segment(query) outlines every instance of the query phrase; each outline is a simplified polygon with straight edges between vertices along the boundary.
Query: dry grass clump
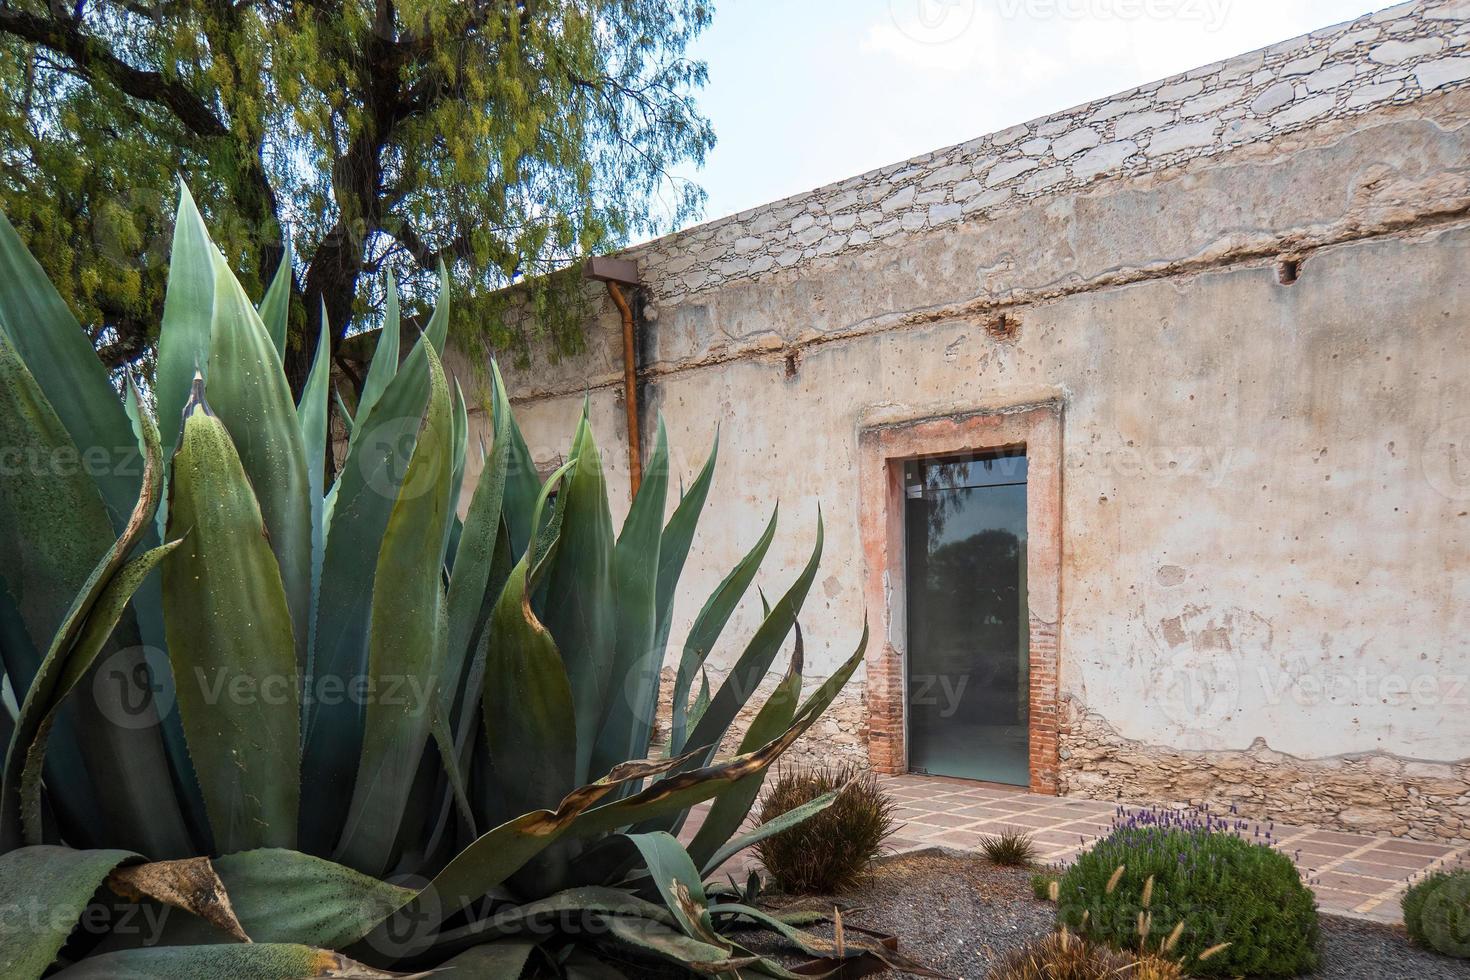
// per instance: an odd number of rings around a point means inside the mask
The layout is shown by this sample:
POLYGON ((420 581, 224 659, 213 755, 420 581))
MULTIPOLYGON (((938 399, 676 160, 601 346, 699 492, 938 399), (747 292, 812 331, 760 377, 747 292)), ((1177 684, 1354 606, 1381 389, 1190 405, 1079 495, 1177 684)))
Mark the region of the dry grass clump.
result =
POLYGON ((1013 952, 989 972, 989 980, 1119 980, 1181 980, 1185 976, 1176 962, 1154 954, 1139 955, 1118 951, 1101 944, 1088 942, 1064 929, 1013 952))
POLYGON ((1023 867, 1031 866, 1036 857, 1036 846, 1031 836, 1019 828, 1007 827, 1000 834, 985 837, 981 844, 982 852, 994 863, 1002 866, 1023 867))
POLYGON ((757 821, 763 824, 830 791, 842 789, 835 803, 796 826, 758 842, 754 848, 773 882, 783 891, 793 894, 830 894, 847 890, 863 881, 873 860, 898 826, 893 815, 897 803, 882 790, 872 773, 859 773, 853 765, 800 772, 781 772, 760 805, 757 821))

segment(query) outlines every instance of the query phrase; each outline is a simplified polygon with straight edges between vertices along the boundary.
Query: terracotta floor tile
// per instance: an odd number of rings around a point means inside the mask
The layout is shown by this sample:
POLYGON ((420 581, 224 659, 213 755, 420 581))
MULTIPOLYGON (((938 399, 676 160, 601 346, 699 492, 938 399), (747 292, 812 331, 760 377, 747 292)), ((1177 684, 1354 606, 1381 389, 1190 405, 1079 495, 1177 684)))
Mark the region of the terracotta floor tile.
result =
POLYGON ((966 850, 974 850, 980 847, 983 840, 983 835, 967 830, 951 830, 934 835, 928 839, 929 842, 966 850))
POLYGON ((956 814, 971 816, 979 820, 989 820, 1002 819, 1009 815, 1006 811, 1000 810, 989 805, 977 804, 950 811, 956 814))
POLYGON ((1326 843, 1345 844, 1354 847, 1360 847, 1373 842, 1374 838, 1370 836, 1332 831, 1318 830, 1308 831, 1307 839, 1326 843))
POLYGON ((1333 867, 1334 871, 1374 878, 1391 882, 1403 880, 1409 874, 1405 869, 1391 865, 1374 862, 1365 856, 1341 862, 1333 867))
POLYGON ((1334 870, 1316 876, 1321 888, 1337 891, 1357 893, 1363 895, 1375 895, 1385 890, 1385 884, 1377 879, 1342 873, 1334 870))
POLYGON ((906 826, 926 826, 946 828, 955 828, 969 825, 975 822, 973 818, 964 817, 946 813, 929 813, 914 818, 907 822, 906 826))
POLYGON ((1387 851, 1431 857, 1440 857, 1453 853, 1455 849, 1454 845, 1396 839, 1390 839, 1379 842, 1374 850, 1387 851))
POLYGON ((1336 891, 1321 887, 1314 889, 1321 910, 1330 912, 1349 913, 1363 900, 1363 896, 1355 893, 1336 891))
POLYGON ((1325 855, 1334 859, 1343 857, 1353 852, 1359 848, 1344 845, 1310 841, 1299 841, 1287 846, 1289 850, 1295 851, 1299 850, 1305 854, 1320 855, 1325 855))
POLYGON ((1421 855, 1408 854, 1386 850, 1380 846, 1364 852, 1358 859, 1389 867, 1399 869, 1404 875, 1424 868, 1432 858, 1428 859, 1421 855))
POLYGON ((1030 799, 1011 800, 1007 799, 999 799, 986 804, 995 808, 1015 812, 1034 812, 1039 808, 1037 803, 1030 799))

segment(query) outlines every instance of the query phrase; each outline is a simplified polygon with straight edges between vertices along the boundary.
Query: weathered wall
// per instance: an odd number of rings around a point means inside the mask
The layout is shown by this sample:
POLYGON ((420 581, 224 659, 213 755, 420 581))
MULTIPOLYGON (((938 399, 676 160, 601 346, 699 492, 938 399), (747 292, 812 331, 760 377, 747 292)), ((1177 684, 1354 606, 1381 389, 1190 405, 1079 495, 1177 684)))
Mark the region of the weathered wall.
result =
MULTIPOLYGON (((768 592, 784 588, 808 554, 819 501, 827 524, 826 558, 804 615, 809 676, 823 676, 853 649, 864 613, 856 465, 858 429, 876 414, 937 415, 1058 397, 1064 406, 1062 611, 1059 631, 1062 791, 1102 796, 1237 799, 1260 815, 1425 836, 1470 837, 1470 515, 1470 368, 1470 3, 1404 6, 654 242, 634 251, 646 283, 641 360, 648 413, 664 412, 680 473, 691 478, 721 422, 721 466, 677 614, 675 639, 781 500, 782 529, 761 579, 768 592), (990 329, 1004 313, 1017 336, 996 340, 990 329), (1296 282, 1282 283, 1283 260, 1297 263, 1296 282)), ((511 377, 518 415, 539 461, 565 450, 583 391, 591 392, 598 437, 615 465, 624 454, 617 322, 609 305, 590 329, 587 356, 511 377)), ((850 754, 862 744, 862 684, 856 682, 819 744, 850 754)), ((726 664, 757 625, 754 599, 732 622, 714 662, 726 664)), ((619 519, 627 480, 621 469, 611 479, 619 519)))

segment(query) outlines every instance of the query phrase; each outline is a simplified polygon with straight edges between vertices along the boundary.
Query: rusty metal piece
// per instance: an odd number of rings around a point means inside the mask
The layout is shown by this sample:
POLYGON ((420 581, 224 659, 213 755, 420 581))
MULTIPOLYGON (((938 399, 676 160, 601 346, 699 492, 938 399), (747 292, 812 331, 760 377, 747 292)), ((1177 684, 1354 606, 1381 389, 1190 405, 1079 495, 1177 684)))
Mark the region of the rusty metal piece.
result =
POLYGON ((630 260, 602 256, 588 258, 583 265, 583 278, 603 281, 621 316, 623 348, 624 390, 628 437, 630 496, 636 496, 641 483, 641 429, 637 389, 637 373, 633 313, 621 287, 637 287, 640 281, 636 264, 630 260))
POLYGON ((636 496, 641 483, 640 419, 639 415, 632 310, 617 282, 607 278, 606 285, 610 295, 621 314, 622 326, 624 374, 624 390, 628 436, 630 496, 636 496))

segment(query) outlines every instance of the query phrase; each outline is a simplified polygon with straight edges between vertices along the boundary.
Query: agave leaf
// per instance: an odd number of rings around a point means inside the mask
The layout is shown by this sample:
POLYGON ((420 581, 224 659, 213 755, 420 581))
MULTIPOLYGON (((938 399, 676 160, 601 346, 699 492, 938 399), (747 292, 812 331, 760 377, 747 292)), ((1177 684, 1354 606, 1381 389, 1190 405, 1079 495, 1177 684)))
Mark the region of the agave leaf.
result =
MULTIPOLYGON (((421 426, 430 391, 428 356, 421 338, 390 383, 368 419, 359 414, 355 441, 351 444, 324 514, 326 541, 320 586, 311 689, 345 691, 362 682, 367 670, 368 636, 376 569, 381 543, 421 426)), ((352 800, 356 766, 362 752, 363 716, 361 697, 323 697, 308 701, 303 760, 303 780, 318 791, 314 804, 303 812, 302 847, 311 853, 331 853, 352 800)))
POLYGON ((174 420, 181 420, 195 373, 210 362, 215 279, 214 258, 216 251, 190 192, 181 179, 172 243, 168 281, 158 343, 158 358, 155 373, 156 411, 165 424, 161 433, 165 459, 171 460, 180 432, 174 420))
POLYGON ((730 617, 752 582, 774 537, 779 515, 779 505, 773 510, 765 530, 755 545, 727 575, 711 595, 697 616, 687 638, 677 671, 672 699, 671 748, 676 751, 684 746, 687 730, 686 707, 694 675, 708 657, 730 617))
MULTIPOLYGON (((3 652, 7 676, 29 703, 18 743, 9 757, 4 802, 0 807, 0 842, 12 847, 19 843, 21 761, 51 703, 53 683, 92 606, 133 546, 147 535, 161 486, 157 430, 144 420, 134 443, 148 477, 118 540, 95 485, 78 466, 41 466, 45 460, 65 461, 72 446, 55 412, 8 341, 0 336, 0 444, 12 448, 24 462, 0 481, 0 569, 31 643, 6 643, 3 652)), ((188 848, 188 838, 176 806, 158 732, 151 728, 123 728, 110 723, 138 691, 106 683, 94 686, 95 698, 66 707, 46 765, 57 790, 52 799, 61 827, 85 835, 104 825, 128 845, 171 854, 188 848), (94 796, 92 779, 128 772, 128 784, 104 796, 94 796)), ((143 657, 133 637, 114 654, 123 676, 143 657)))
MULTIPOLYGON (((46 649, 88 575, 115 542, 114 529, 96 485, 78 466, 48 465, 50 461, 67 459, 74 447, 60 419, 10 342, 0 335, 0 444, 13 452, 20 465, 9 466, 0 487, 0 573, 6 580, 37 650, 46 649)), ((21 691, 28 689, 40 663, 14 661, 13 652, 6 650, 6 670, 21 691)), ((94 582, 85 604, 93 602, 100 584, 94 582)), ((117 569, 115 563, 102 574, 103 579, 117 569)))
MULTIPOLYGON (((135 543, 143 536, 161 494, 161 465, 157 430, 145 416, 140 416, 139 442, 146 463, 142 491, 120 537, 97 561, 53 635, 48 652, 25 691, 26 705, 17 711, 15 722, 22 737, 6 741, 9 748, 4 772, 8 774, 0 808, 0 846, 13 847, 19 842, 21 816, 20 793, 22 755, 29 751, 44 722, 62 698, 55 696, 55 686, 66 655, 86 623, 87 617, 135 543)), ((45 411, 46 403, 6 340, 0 336, 0 381, 4 381, 3 395, 15 400, 10 405, 0 404, 0 427, 18 420, 26 423, 21 432, 55 432, 54 416, 45 411)), ((0 489, 0 498, 7 506, 0 510, 0 524, 12 508, 24 503, 45 504, 40 486, 22 488, 15 502, 0 489)), ((18 482, 33 474, 23 466, 13 476, 18 482)), ((138 391, 129 383, 129 399, 136 405, 138 391)), ((17 673, 18 663, 10 662, 6 669, 17 673)), ((35 823, 39 826, 39 799, 35 823)), ((39 772, 32 775, 39 786, 39 772)))
POLYGON ((174 464, 169 540, 185 539, 163 564, 163 597, 169 653, 177 683, 177 703, 217 846, 224 852, 267 846, 291 846, 295 843, 300 786, 298 673, 291 622, 280 570, 267 540, 259 506, 229 434, 204 402, 203 383, 197 379, 174 464))
POLYGON ((605 708, 601 728, 591 760, 591 771, 602 771, 624 759, 645 757, 654 728, 663 649, 654 647, 657 624, 656 596, 662 528, 669 473, 669 454, 665 427, 660 417, 653 454, 613 552, 613 580, 615 584, 616 640, 612 669, 613 687, 604 697, 605 708))
POLYGON ((377 560, 369 637, 369 679, 376 694, 367 701, 361 754, 352 802, 338 851, 339 861, 376 875, 386 869, 415 774, 423 758, 437 692, 433 688, 442 666, 445 638, 442 631, 442 550, 451 491, 453 419, 446 379, 436 350, 425 344, 430 374, 429 402, 410 461, 384 533, 377 560))
MULTIPOLYGON (((477 834, 474 812, 469 800, 467 786, 456 745, 441 704, 437 701, 432 705, 431 732, 446 777, 450 786, 452 798, 465 828, 472 834, 477 834)), ((429 847, 430 854, 435 848, 429 847)))
POLYGON ((612 917, 607 920, 610 935, 625 944, 675 963, 691 971, 711 975, 739 975, 739 970, 756 962, 756 958, 748 956, 732 956, 728 949, 692 938, 659 923, 639 918, 612 917))
POLYGON ((867 624, 854 654, 802 704, 788 729, 775 739, 753 752, 735 756, 727 761, 694 769, 710 750, 700 747, 668 763, 665 776, 632 796, 593 808, 577 817, 571 830, 574 836, 585 837, 611 832, 639 822, 665 818, 727 791, 729 785, 766 769, 797 739, 803 735, 832 701, 862 661, 868 639, 867 624))
POLYGON ((452 408, 452 463, 449 506, 448 511, 449 517, 445 529, 445 542, 441 550, 446 569, 451 570, 458 554, 458 538, 462 533, 462 524, 458 517, 458 508, 461 495, 467 452, 469 423, 467 406, 459 383, 456 378, 452 408))
POLYGON ((395 278, 389 270, 386 283, 386 311, 376 347, 357 404, 357 423, 365 422, 399 370, 401 331, 399 301, 395 278))
MULTIPOLYGON (((482 470, 468 509, 448 588, 449 634, 445 678, 462 678, 464 665, 470 654, 487 596, 501 518, 502 505, 510 456, 510 406, 497 366, 492 362, 493 389, 494 439, 492 451, 482 470)), ((445 695, 451 698, 456 689, 445 685, 445 695)))
POLYGON ((711 696, 708 672, 702 665, 699 669, 700 677, 700 687, 691 706, 688 710, 688 720, 690 724, 696 725, 703 716, 709 705, 711 696))
MULTIPOLYGON (((24 754, 24 766, 7 761, 6 800, 7 825, 14 805, 10 794, 17 791, 24 839, 29 845, 43 842, 41 788, 49 738, 63 703, 91 669, 132 597, 156 566, 180 544, 174 541, 149 551, 126 565, 107 581, 81 628, 75 643, 63 658, 62 631, 21 710, 18 728, 20 736, 11 743, 11 753, 24 754), (17 775, 18 789, 11 790, 9 774, 17 775)), ((152 820, 140 820, 149 854, 178 854, 189 842, 181 817, 171 798, 161 799, 147 790, 158 790, 158 782, 139 778, 140 774, 134 770, 118 789, 120 795, 133 797, 132 810, 147 814, 152 820)))
MULTIPOLYGON (((546 807, 566 794, 577 782, 578 721, 573 708, 573 691, 555 640, 531 609, 528 578, 532 555, 529 551, 514 568, 494 608, 486 633, 487 657, 482 696, 485 734, 505 813, 522 813, 546 807)), ((549 480, 543 495, 554 485, 549 480)))
POLYGON ((450 281, 445 264, 442 259, 437 263, 436 274, 439 287, 433 312, 423 331, 425 338, 436 351, 442 351, 446 349, 449 325, 449 317, 451 308, 450 281))
MULTIPOLYGON (((700 873, 706 877, 712 875, 728 860, 741 851, 767 838, 796 826, 832 805, 840 795, 840 790, 834 790, 817 797, 761 824, 748 833, 727 842, 705 860, 700 873)), ((724 796, 716 799, 716 805, 724 801, 724 796)), ((691 846, 691 858, 695 852, 691 846)))
POLYGON ((299 662, 304 669, 311 607, 313 554, 312 489, 297 411, 279 359, 264 325, 221 254, 214 249, 214 285, 208 387, 210 405, 227 430, 258 503, 284 589, 299 662))
POLYGON ((670 632, 678 582, 712 483, 719 449, 719 434, 717 430, 711 450, 700 472, 687 492, 681 493, 681 499, 663 531, 659 552, 659 565, 656 606, 657 610, 657 627, 654 644, 661 662, 670 632))
MULTIPOLYGON (((127 420, 106 373, 87 336, 4 215, 0 213, 0 335, 8 339, 53 408, 71 443, 97 486, 115 531, 122 528, 139 491, 139 470, 136 464, 136 445, 127 420)), ((3 445, 14 448, 18 443, 7 441, 3 445)))
POLYGON ((533 537, 532 514, 542 483, 532 456, 513 414, 509 417, 509 456, 502 508, 509 531, 512 552, 518 555, 525 551, 533 537))
MULTIPOLYGON (((688 848, 691 859, 701 866, 705 865, 716 851, 740 828, 760 792, 766 775, 762 772, 746 778, 715 800, 688 848)), ((804 654, 801 630, 797 623, 795 647, 787 671, 770 696, 758 711, 742 739, 738 751, 742 754, 753 751, 766 742, 777 737, 789 726, 795 715, 800 697, 804 654)))
POLYGON ((389 972, 370 967, 329 950, 286 944, 251 943, 253 944, 150 947, 117 951, 86 959, 56 975, 67 980, 198 980, 205 977, 231 977, 252 980, 306 980, 310 978, 332 978, 336 980, 380 980, 424 977, 428 975, 389 972))
POLYGON ((435 943, 435 953, 455 948, 467 942, 484 942, 487 937, 508 936, 536 929, 543 920, 563 921, 571 913, 589 913, 597 915, 636 916, 673 925, 673 915, 662 906, 641 898, 624 889, 599 886, 585 886, 564 890, 542 899, 497 910, 494 915, 440 933, 435 943))
POLYGON ((138 857, 126 850, 78 850, 53 846, 35 846, 12 850, 0 856, 0 893, 11 908, 5 928, 0 928, 0 975, 18 980, 36 980, 50 966, 104 879, 121 863, 138 857))
POLYGON ((339 414, 342 419, 350 440, 356 429, 355 421, 353 415, 343 400, 339 389, 334 386, 332 390, 332 396, 338 410, 339 414))
MULTIPOLYGON (((478 616, 481 624, 474 631, 479 637, 472 654, 461 669, 459 687, 445 693, 458 695, 451 721, 462 767, 468 768, 469 758, 466 752, 471 742, 471 736, 479 724, 479 709, 483 691, 483 680, 490 639, 483 628, 503 591, 515 563, 510 550, 509 533, 503 519, 496 534, 487 585, 482 593, 483 600, 478 616)), ((455 676, 447 671, 445 677, 455 676)))
POLYGON ((291 240, 288 235, 284 244, 284 253, 271 282, 258 308, 259 315, 267 331, 279 358, 284 360, 288 331, 290 300, 293 284, 293 252, 291 240))
POLYGON ((724 903, 711 906, 710 913, 740 916, 772 929, 807 954, 826 958, 849 959, 870 954, 890 969, 912 975, 945 979, 948 975, 936 972, 904 955, 886 947, 876 938, 859 933, 847 932, 838 939, 826 939, 800 929, 771 914, 742 903, 724 903))
POLYGON ((707 909, 707 902, 698 870, 687 852, 672 835, 662 832, 631 834, 626 837, 638 850, 648 874, 663 901, 684 933, 692 938, 717 945, 721 942, 716 935, 707 909))
MULTIPOLYGON (((324 501, 325 479, 325 461, 330 435, 329 408, 327 398, 330 381, 330 340, 326 315, 323 309, 322 326, 315 358, 297 408, 297 420, 301 435, 308 484, 309 514, 311 526, 311 570, 307 627, 307 655, 314 649, 317 604, 325 546, 324 501)), ((312 672, 307 664, 304 676, 310 677, 312 672)))
POLYGON ((584 814, 626 783, 650 778, 686 761, 683 757, 665 760, 642 760, 622 764, 597 781, 577 788, 563 798, 554 810, 541 810, 525 813, 484 833, 453 858, 414 900, 410 914, 417 914, 427 908, 439 910, 441 918, 446 918, 501 884, 530 860, 561 837, 584 814))
POLYGON ((796 618, 813 582, 820 559, 824 537, 823 524, 819 511, 816 539, 808 563, 788 591, 773 607, 731 671, 719 688, 697 724, 692 728, 687 744, 708 746, 711 757, 741 708, 764 677, 787 634, 793 628, 796 618))
POLYGON ((118 867, 108 876, 106 883, 112 891, 135 902, 151 899, 187 911, 204 920, 239 942, 250 942, 236 916, 223 884, 207 857, 190 858, 118 867))
MULTIPOLYGON (((570 453, 577 467, 561 488, 555 509, 561 520, 558 557, 549 565, 543 620, 559 647, 567 652, 566 673, 570 681, 576 732, 574 766, 562 790, 586 780, 605 708, 623 710, 629 706, 608 686, 621 676, 614 672, 617 618, 613 563, 613 532, 600 456, 584 409, 570 453)), ((633 757, 630 753, 611 762, 633 757)))
POLYGON ((259 849, 217 857, 213 863, 245 931, 259 943, 293 943, 337 949, 346 948, 364 937, 378 924, 413 898, 415 891, 374 878, 337 863, 285 849, 259 849))
POLYGON ((444 962, 434 972, 435 976, 451 977, 455 980, 480 980, 484 978, 515 978, 520 976, 531 954, 537 948, 534 941, 518 939, 506 939, 471 948, 444 962))

